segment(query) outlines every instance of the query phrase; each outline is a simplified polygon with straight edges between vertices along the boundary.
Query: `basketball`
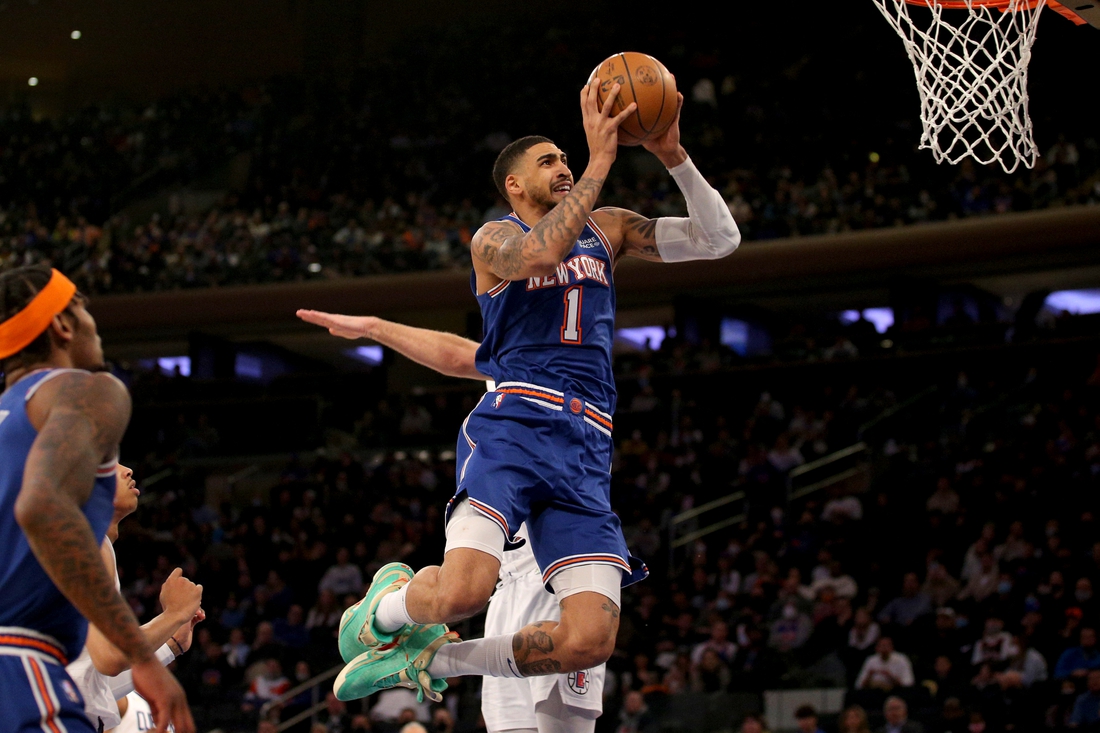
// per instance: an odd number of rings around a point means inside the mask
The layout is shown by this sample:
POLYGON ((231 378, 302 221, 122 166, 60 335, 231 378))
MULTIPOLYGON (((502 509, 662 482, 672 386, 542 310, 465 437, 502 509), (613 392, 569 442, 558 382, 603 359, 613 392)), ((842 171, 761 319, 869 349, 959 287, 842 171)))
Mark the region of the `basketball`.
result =
POLYGON ((624 109, 633 101, 638 105, 634 114, 624 120, 619 129, 619 141, 621 145, 637 145, 661 135, 666 131, 676 117, 678 104, 677 93, 674 77, 660 61, 646 54, 635 52, 623 52, 612 55, 601 63, 591 75, 601 80, 598 100, 601 110, 613 84, 619 82, 620 90, 614 104, 616 114, 624 109))

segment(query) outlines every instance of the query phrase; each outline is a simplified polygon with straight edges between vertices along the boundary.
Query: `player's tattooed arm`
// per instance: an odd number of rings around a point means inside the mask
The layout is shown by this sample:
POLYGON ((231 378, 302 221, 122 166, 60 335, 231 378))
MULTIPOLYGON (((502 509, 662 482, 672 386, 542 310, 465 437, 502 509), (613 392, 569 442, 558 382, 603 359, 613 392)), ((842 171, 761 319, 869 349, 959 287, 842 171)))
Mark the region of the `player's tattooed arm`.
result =
POLYGON ((605 179, 585 176, 578 181, 570 194, 541 219, 529 232, 523 233, 516 225, 509 222, 492 222, 482 227, 475 236, 471 245, 472 256, 486 265, 491 272, 503 280, 517 280, 551 275, 572 248, 587 222, 605 179))
POLYGON ((559 673, 562 667, 561 662, 552 657, 555 647, 550 631, 558 625, 554 622, 544 621, 526 627, 515 634, 512 639, 513 653, 519 672, 524 676, 536 676, 559 673))
POLYGON ((130 608, 117 591, 104 565, 94 534, 81 508, 91 494, 96 467, 114 455, 130 417, 131 404, 126 388, 111 375, 72 373, 47 381, 28 405, 28 413, 40 430, 26 461, 23 482, 15 507, 15 516, 40 564, 61 592, 133 662, 153 660, 153 652, 130 608))
POLYGON ((611 238, 617 262, 621 258, 629 256, 656 262, 662 261, 656 242, 657 219, 652 219, 626 209, 611 207, 605 207, 593 212, 593 219, 611 238))

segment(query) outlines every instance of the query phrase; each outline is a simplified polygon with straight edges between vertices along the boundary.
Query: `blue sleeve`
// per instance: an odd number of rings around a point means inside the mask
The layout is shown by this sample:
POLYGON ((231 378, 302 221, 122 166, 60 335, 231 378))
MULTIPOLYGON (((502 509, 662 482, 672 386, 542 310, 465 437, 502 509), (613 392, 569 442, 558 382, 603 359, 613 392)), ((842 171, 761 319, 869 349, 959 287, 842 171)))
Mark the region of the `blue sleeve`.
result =
POLYGON ((1072 672, 1078 667, 1074 664, 1075 658, 1075 649, 1071 648, 1064 651, 1059 657, 1055 668, 1054 675, 1055 679, 1065 679, 1071 676, 1072 672))
POLYGON ((1077 699, 1074 705, 1073 711, 1069 720, 1069 725, 1082 726, 1087 722, 1084 710, 1085 706, 1083 705, 1085 696, 1081 695, 1077 699))

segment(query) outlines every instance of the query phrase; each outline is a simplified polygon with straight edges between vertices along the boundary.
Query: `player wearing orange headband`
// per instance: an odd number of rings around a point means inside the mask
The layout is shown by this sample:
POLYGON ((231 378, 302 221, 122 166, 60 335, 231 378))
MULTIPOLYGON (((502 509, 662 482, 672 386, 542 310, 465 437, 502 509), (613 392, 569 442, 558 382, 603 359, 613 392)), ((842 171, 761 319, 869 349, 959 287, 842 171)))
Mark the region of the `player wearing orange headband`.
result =
POLYGON ((160 662, 102 563, 99 548, 112 517, 118 447, 130 417, 130 398, 123 384, 106 372, 96 325, 75 285, 59 272, 43 267, 23 267, 0 274, 0 367, 5 379, 5 390, 0 397, 0 558, 0 685, 0 733, 30 730, 86 732, 94 730, 84 714, 84 703, 63 666, 82 652, 89 620, 131 661, 135 687, 156 712, 159 732, 173 722, 178 733, 193 733, 194 726, 182 689, 160 662))

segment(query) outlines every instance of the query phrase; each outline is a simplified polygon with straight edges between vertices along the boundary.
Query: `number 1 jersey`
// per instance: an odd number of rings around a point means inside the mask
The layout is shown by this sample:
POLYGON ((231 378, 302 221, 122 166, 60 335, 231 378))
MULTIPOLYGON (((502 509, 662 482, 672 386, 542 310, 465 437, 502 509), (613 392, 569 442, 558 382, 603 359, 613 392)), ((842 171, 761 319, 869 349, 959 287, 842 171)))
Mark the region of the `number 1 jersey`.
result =
MULTIPOLYGON (((612 278, 613 258, 609 240, 590 218, 573 247, 552 275, 504 282, 477 296, 483 319, 484 337, 476 355, 477 369, 493 378, 497 384, 518 382, 578 395, 613 414, 615 407, 616 393, 612 364, 616 301, 612 278)), ((513 222, 527 232, 530 228, 513 213, 499 220, 513 222)), ((471 276, 472 287, 477 295, 476 274, 471 276)))

